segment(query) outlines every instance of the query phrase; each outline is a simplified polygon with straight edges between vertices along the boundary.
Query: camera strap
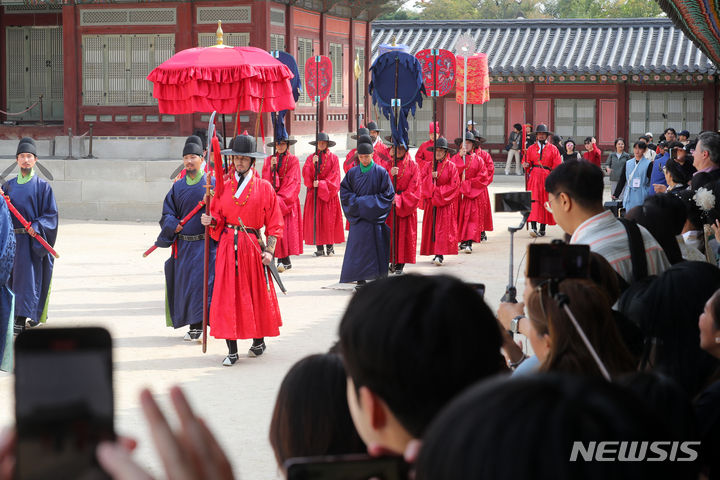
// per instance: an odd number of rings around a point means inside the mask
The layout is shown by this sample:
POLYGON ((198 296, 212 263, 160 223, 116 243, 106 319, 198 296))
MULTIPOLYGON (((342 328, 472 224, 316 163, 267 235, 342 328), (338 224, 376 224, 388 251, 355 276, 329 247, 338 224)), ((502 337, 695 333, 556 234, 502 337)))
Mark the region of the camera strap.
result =
POLYGON ((645 254, 644 243, 641 232, 637 224, 633 221, 620 217, 618 219, 624 226, 628 236, 631 258, 633 274, 633 283, 642 280, 648 276, 648 270, 647 259, 645 254))

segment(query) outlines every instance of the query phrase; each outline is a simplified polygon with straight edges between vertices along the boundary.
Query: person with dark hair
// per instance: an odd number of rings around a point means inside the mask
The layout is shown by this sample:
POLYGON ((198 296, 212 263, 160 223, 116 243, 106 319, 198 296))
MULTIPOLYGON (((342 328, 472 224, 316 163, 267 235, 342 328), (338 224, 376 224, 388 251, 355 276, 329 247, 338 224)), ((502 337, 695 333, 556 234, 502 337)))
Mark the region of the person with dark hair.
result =
POLYGON ((339 330, 340 349, 348 376, 348 403, 358 432, 368 448, 380 446, 391 452, 402 453, 412 439, 422 437, 428 425, 441 409, 463 390, 479 380, 507 371, 504 358, 500 353, 502 338, 499 325, 489 308, 472 287, 453 277, 405 275, 391 277, 369 283, 352 298, 340 323, 339 330))
MULTIPOLYGON (((612 266, 628 283, 632 281, 632 265, 629 239, 625 227, 611 212, 603 207, 604 181, 602 171, 588 162, 569 162, 561 165, 547 177, 546 184, 549 199, 546 206, 553 214, 558 224, 567 234, 572 235, 570 244, 588 244, 592 250, 605 257, 612 266)), ((662 249, 648 231, 640 226, 648 267, 648 274, 653 275, 658 274, 670 266, 662 249)))
POLYGON ((678 133, 678 137, 677 141, 681 143, 684 147, 685 146, 689 143, 690 134, 688 130, 683 130, 678 133))
MULTIPOLYGON (((166 248, 171 247, 171 254, 164 267, 165 283, 166 324, 176 329, 189 325, 189 329, 184 338, 185 342, 199 340, 202 334, 203 308, 203 270, 205 229, 201 222, 201 211, 197 210, 198 204, 204 202, 207 182, 214 186, 215 180, 200 169, 203 163, 203 148, 199 137, 189 136, 183 149, 184 177, 174 183, 164 200, 160 222, 161 231, 155 243, 157 247, 166 248), (182 226, 180 221, 190 215, 194 210, 195 214, 182 226)), ((208 292, 212 296, 216 243, 211 241, 209 247, 209 263, 208 292)))
MULTIPOLYGON (((667 189, 668 185, 665 178, 664 167, 666 163, 671 157, 671 148, 675 146, 677 142, 673 141, 671 142, 662 142, 658 145, 657 154, 654 160, 650 180, 650 185, 648 189, 648 194, 653 195, 656 193, 664 193, 667 189)), ((673 136, 672 132, 666 131, 666 134, 673 136)), ((678 142, 677 145, 681 145, 678 142)))
POLYGON ((720 134, 713 132, 704 132, 698 136, 693 156, 693 164, 697 171, 693 176, 691 183, 691 189, 694 191, 712 184, 720 180, 720 134))
MULTIPOLYGON (((677 161, 671 158, 665 164, 663 171, 667 185, 668 185, 666 189, 656 189, 657 194, 666 192, 668 193, 680 191, 688 188, 688 184, 691 178, 677 161)), ((685 152, 681 148, 680 151, 685 152)))
POLYGON ((584 144, 586 151, 583 155, 584 159, 595 165, 599 168, 601 167, 601 157, 602 153, 598 146, 595 137, 587 137, 584 142, 584 144))
POLYGON ((33 327, 46 322, 48 310, 51 281, 54 265, 54 257, 33 237, 40 236, 51 246, 55 245, 58 229, 58 209, 50 183, 36 175, 34 167, 38 159, 37 145, 31 137, 24 137, 18 144, 16 152, 16 161, 20 171, 16 178, 10 180, 3 188, 5 193, 18 211, 31 225, 27 228, 13 215, 12 221, 16 242, 16 252, 9 286, 15 295, 15 318, 14 333, 20 333, 27 327, 33 327))
POLYGON ((505 175, 509 175, 511 174, 513 159, 516 162, 515 175, 522 175, 522 166, 520 157, 522 138, 522 125, 518 123, 513 125, 513 131, 510 133, 506 147, 508 153, 505 168, 505 175))
POLYGON ((438 266, 442 266, 444 259, 444 255, 458 255, 458 234, 456 200, 459 193, 460 179, 455 163, 450 159, 455 152, 444 137, 439 137, 437 143, 437 147, 429 147, 435 156, 435 161, 424 163, 421 167, 420 187, 423 200, 422 207, 424 211, 421 242, 420 255, 434 255, 433 263, 438 266))
POLYGON ((623 197, 623 205, 626 210, 630 209, 641 204, 648 195, 653 166, 653 162, 645 157, 644 153, 648 150, 648 146, 642 141, 637 141, 633 146, 634 158, 629 159, 624 166, 622 170, 620 179, 613 194, 613 198, 618 198, 623 197))
POLYGON ((343 260, 340 283, 356 282, 361 286, 367 281, 387 275, 390 252, 390 229, 385 223, 392 208, 395 192, 387 170, 373 162, 373 148, 371 143, 359 143, 357 148, 360 164, 350 169, 340 184, 340 197, 344 213, 350 224, 346 250, 343 260))
POLYGON ((628 220, 632 220, 646 228, 658 242, 672 265, 684 261, 680 247, 676 237, 681 234, 687 217, 684 205, 680 199, 673 195, 659 194, 647 198, 643 204, 628 211, 625 216, 628 220))
POLYGON ((452 402, 434 421, 426 434, 416 465, 416 480, 492 479, 497 480, 540 480, 549 478, 597 480, 678 479, 691 479, 689 462, 664 462, 642 461, 610 462, 594 461, 596 452, 593 448, 588 461, 580 451, 603 441, 640 441, 673 440, 663 418, 656 417, 633 395, 622 387, 598 380, 567 375, 546 374, 509 379, 492 379, 473 386, 452 402))
POLYGON ((704 262, 681 262, 668 269, 631 298, 624 298, 619 302, 618 309, 638 324, 643 334, 645 347, 641 360, 640 369, 652 369, 663 373, 672 378, 692 397, 698 394, 706 384, 718 367, 718 360, 701 349, 698 340, 700 333, 697 320, 701 313, 706 302, 720 286, 720 271, 717 267, 704 262), (678 292, 682 293, 682 301, 678 301, 678 292))
MULTIPOLYGON (((234 138, 229 149, 220 151, 224 155, 229 155, 233 168, 228 179, 224 184, 216 185, 216 192, 211 208, 211 215, 201 214, 201 225, 208 226, 211 237, 218 242, 215 269, 215 278, 209 314, 210 333, 216 338, 225 339, 228 347, 228 354, 222 364, 231 367, 239 359, 237 339, 252 339, 253 343, 248 352, 248 357, 257 357, 263 354, 266 348, 264 337, 278 336, 282 322, 274 285, 265 268, 272 262, 277 240, 283 234, 283 219, 275 191, 269 182, 260 178, 253 167, 257 158, 264 158, 264 154, 256 151, 256 142, 254 137, 243 134, 234 138), (263 243, 260 231, 263 227, 266 239, 263 243)), ((216 178, 223 177, 221 165, 215 164, 216 178)))
POLYGON ((676 142, 677 140, 677 133, 675 129, 671 127, 665 129, 664 134, 666 144, 667 143, 676 142))
POLYGON ((693 163, 693 156, 695 147, 695 143, 671 149, 671 157, 680 167, 688 178, 688 185, 690 184, 690 180, 697 170, 693 163))
POLYGON ((531 228, 530 237, 545 236, 546 225, 555 225, 555 220, 551 212, 542 207, 548 199, 548 194, 545 188, 545 180, 553 169, 557 168, 563 162, 558 150, 552 143, 546 143, 549 133, 547 125, 541 124, 536 127, 536 136, 537 142, 527 149, 523 163, 528 174, 527 189, 531 191, 533 201, 530 215, 528 219, 531 228), (540 226, 538 231, 538 222, 540 226))
POLYGON ((366 449, 355 428, 348 408, 347 395, 347 376, 340 356, 334 353, 328 353, 308 356, 295 363, 286 374, 280 386, 270 424, 269 440, 280 468, 289 458, 329 455, 364 453, 366 449))
MULTIPOLYGON (((579 375, 602 376, 602 372, 589 350, 583 342, 580 334, 567 314, 550 294, 548 281, 544 281, 531 290, 528 296, 526 305, 530 328, 528 337, 540 364, 539 371, 544 372, 560 372, 579 375)), ((559 292, 568 298, 569 306, 579 325, 612 377, 635 369, 635 363, 618 332, 608 299, 601 289, 588 280, 564 279, 558 285, 559 292)))
POLYGON ((638 140, 643 142, 646 144, 647 148, 644 154, 644 157, 651 161, 655 160, 656 155, 655 146, 652 142, 653 142, 653 137, 651 133, 652 132, 648 132, 644 135, 639 137, 638 140))
POLYGON ((296 156, 289 152, 289 147, 298 141, 281 136, 266 145, 275 149, 274 154, 266 158, 262 170, 262 176, 265 180, 269 181, 275 190, 283 217, 284 223, 283 236, 279 239, 276 247, 277 269, 281 273, 292 268, 290 255, 301 255, 303 251, 303 226, 299 195, 302 184, 299 160, 296 156))
MULTIPOLYGON (((352 168, 358 165, 359 161, 357 153, 357 148, 354 148, 349 151, 343 164, 343 169, 346 174, 352 168)), ((356 134, 351 135, 351 139, 356 140, 358 145, 364 142, 368 142, 372 144, 372 140, 368 129, 363 127, 359 127, 356 134)))
POLYGON ((688 247, 698 251, 705 255, 704 226, 703 213, 694 199, 696 193, 689 189, 671 192, 680 199, 685 206, 687 217, 686 222, 682 231, 683 243, 688 247))
MULTIPOLYGON (((701 393, 695 401, 695 408, 702 447, 701 461, 705 466, 705 472, 710 479, 720 478, 720 433, 720 373, 716 370, 713 383, 701 393)), ((700 347, 716 359, 720 361, 720 289, 706 302, 703 312, 699 317, 698 326, 700 333, 700 347)))
MULTIPOLYGON (((479 145, 474 136, 471 132, 466 132, 465 140, 461 146, 459 152, 451 159, 457 167, 460 177, 460 194, 457 199, 459 252, 471 254, 473 242, 480 243, 485 229, 485 211, 490 209, 489 195, 482 196, 483 189, 487 193, 487 185, 492 181, 492 174, 486 170, 484 158, 474 152, 474 148, 479 145)), ((493 229, 491 224, 489 229, 493 229)))
POLYGON ((610 177, 610 191, 612 195, 620 179, 626 163, 631 157, 625 150, 625 143, 623 138, 617 138, 614 143, 615 151, 608 155, 606 170, 607 175, 610 177))
POLYGON ((575 144, 574 140, 570 138, 565 141, 563 147, 564 151, 562 154, 562 158, 563 162, 572 161, 578 161, 582 159, 581 154, 575 150, 575 144))

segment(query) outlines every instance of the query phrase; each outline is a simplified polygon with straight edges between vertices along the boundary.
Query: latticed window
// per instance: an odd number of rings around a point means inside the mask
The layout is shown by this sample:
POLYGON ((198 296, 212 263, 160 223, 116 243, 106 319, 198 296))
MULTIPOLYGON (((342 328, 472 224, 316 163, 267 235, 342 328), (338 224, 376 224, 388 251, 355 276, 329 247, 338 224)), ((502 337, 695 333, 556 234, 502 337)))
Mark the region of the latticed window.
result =
POLYGON ((285 36, 281 34, 271 34, 270 37, 271 48, 269 49, 272 51, 285 51, 285 36))
POLYGON ((565 139, 572 138, 578 143, 582 144, 582 141, 587 137, 597 136, 595 121, 596 117, 595 113, 596 103, 596 99, 555 99, 554 131, 556 135, 563 137, 565 139))
POLYGON ((342 107, 343 103, 343 46, 340 44, 330 43, 330 58, 333 68, 333 78, 329 101, 330 106, 342 107))
POLYGON ((652 132, 656 139, 666 128, 673 127, 676 131, 687 130, 694 136, 702 130, 703 106, 703 91, 684 91, 648 92, 630 91, 629 127, 631 142, 647 132, 652 132))
POLYGON ((174 54, 174 34, 154 35, 139 35, 83 35, 82 40, 82 57, 83 105, 116 105, 120 106, 139 105, 152 105, 158 103, 152 96, 153 85, 146 78, 150 71, 174 54))
POLYGON ((298 38, 298 49, 297 60, 300 76, 303 83, 303 88, 298 103, 300 105, 309 105, 312 103, 310 98, 307 94, 305 87, 304 89, 305 74, 304 70, 307 59, 313 56, 313 41, 310 39, 298 38))
MULTIPOLYGON (((234 47, 239 46, 249 46, 250 42, 250 34, 246 32, 241 33, 233 32, 223 34, 223 44, 234 47)), ((209 47, 217 44, 217 35, 214 33, 198 33, 198 47, 209 47)))
MULTIPOLYGON (((492 99, 481 105, 467 105, 467 119, 472 120, 476 122, 475 128, 478 133, 486 139, 487 143, 503 143, 505 138, 505 99, 502 98, 498 99, 492 99)), ((432 101, 428 99, 427 103, 431 105, 432 101)))
MULTIPOLYGON (((365 49, 362 47, 355 47, 355 58, 359 59, 359 64, 361 72, 358 82, 359 84, 359 105, 364 107, 365 95, 367 94, 367 90, 365 80, 366 76, 365 67, 365 49)), ((353 61, 353 68, 354 66, 354 60, 353 61)), ((353 76, 354 79, 354 73, 353 76)))

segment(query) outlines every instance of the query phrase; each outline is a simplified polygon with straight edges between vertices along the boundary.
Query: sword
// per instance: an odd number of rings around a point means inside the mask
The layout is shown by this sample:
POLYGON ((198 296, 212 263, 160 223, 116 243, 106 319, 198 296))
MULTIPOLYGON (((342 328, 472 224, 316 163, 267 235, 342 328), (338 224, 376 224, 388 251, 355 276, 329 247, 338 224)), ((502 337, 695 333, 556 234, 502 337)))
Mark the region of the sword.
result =
MULTIPOLYGON (((266 281, 269 289, 268 272, 269 271, 275 281, 283 294, 287 294, 287 291, 280 277, 280 275, 274 262, 272 262, 268 265, 263 265, 265 273, 266 281)), ((259 243, 262 250, 265 250, 266 246, 261 236, 258 232, 256 237, 259 243)), ((239 223, 245 233, 249 238, 246 228, 243 223, 240 217, 238 217, 239 223)))
MULTIPOLYGON (((179 225, 183 226, 197 213, 205 206, 205 201, 199 201, 195 208, 179 222, 179 225)), ((159 247, 157 245, 153 245, 147 250, 143 254, 143 258, 147 257, 151 253, 159 247)))

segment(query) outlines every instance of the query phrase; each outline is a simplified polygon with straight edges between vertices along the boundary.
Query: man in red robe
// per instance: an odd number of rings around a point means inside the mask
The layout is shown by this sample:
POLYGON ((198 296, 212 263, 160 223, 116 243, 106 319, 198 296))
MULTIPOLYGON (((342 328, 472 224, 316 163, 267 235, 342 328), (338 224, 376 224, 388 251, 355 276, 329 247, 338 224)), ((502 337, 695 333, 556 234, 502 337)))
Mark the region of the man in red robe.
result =
POLYGON ((426 163, 432 163, 434 157, 432 151, 430 150, 434 145, 435 136, 440 136, 438 121, 434 123, 430 123, 429 132, 429 140, 422 143, 418 149, 415 156, 415 160, 419 167, 426 163))
POLYGON ((374 121, 370 121, 367 125, 372 142, 374 153, 374 158, 378 158, 378 154, 383 157, 388 157, 388 148, 385 144, 380 136, 380 132, 382 131, 374 121))
MULTIPOLYGON (((283 236, 283 218, 275 191, 270 183, 260 178, 253 168, 256 159, 265 157, 257 151, 254 137, 239 135, 233 140, 231 148, 221 152, 230 156, 234 169, 224 184, 216 184, 216 192, 211 205, 211 215, 202 214, 201 223, 210 227, 210 235, 218 242, 216 258, 214 287, 209 316, 212 336, 226 340, 229 352, 222 365, 231 366, 238 360, 237 339, 254 339, 247 355, 251 357, 262 355, 266 348, 264 337, 278 336, 282 321, 272 278, 265 269, 272 262, 277 240, 283 236), (265 226, 266 248, 262 249, 259 231, 265 226)), ((222 178, 222 167, 216 164, 216 178, 222 178)))
POLYGON ((495 165, 491 155, 488 151, 482 149, 481 145, 487 140, 476 133, 477 145, 475 152, 479 160, 484 163, 486 174, 486 181, 485 185, 480 187, 480 192, 479 196, 481 206, 480 206, 483 216, 483 230, 481 233, 481 240, 487 241, 486 231, 493 231, 493 226, 492 209, 490 201, 490 197, 488 187, 492 182, 494 178, 495 165))
POLYGON ((527 187, 532 193, 532 205, 529 220, 531 229, 530 236, 534 238, 545 235, 546 225, 556 225, 553 215, 545 208, 545 204, 548 200, 548 195, 545 189, 545 180, 553 169, 562 163, 562 159, 558 150, 552 143, 546 143, 549 133, 546 125, 540 123, 535 130, 536 142, 527 149, 523 161, 523 165, 528 175, 527 187), (537 223, 541 224, 539 229, 537 229, 537 223))
MULTIPOLYGON (((386 223, 391 229, 391 238, 395 243, 393 251, 394 260, 391 256, 391 262, 394 262, 394 273, 398 275, 402 274, 405 264, 416 264, 417 232, 417 209, 421 200, 420 183, 420 168, 403 145, 398 145, 397 150, 397 166, 395 166, 395 146, 390 146, 389 150, 390 160, 380 160, 376 163, 382 166, 389 172, 395 188, 395 194, 393 206, 386 223), (395 224, 396 232, 392 231, 394 214, 397 218, 395 224)), ((386 137, 386 141, 392 141, 390 137, 386 137)))
POLYGON ((484 214, 480 195, 482 187, 487 186, 487 178, 485 165, 482 159, 473 151, 478 144, 473 133, 467 131, 465 141, 460 150, 452 159, 458 169, 460 177, 460 192, 457 203, 458 217, 458 238, 461 242, 459 248, 462 253, 472 253, 472 242, 481 242, 484 229, 484 214))
MULTIPOLYGON (((343 165, 343 169, 346 174, 350 169, 359 164, 359 159, 357 153, 357 147, 351 150, 346 156, 345 161, 343 165)), ((368 129, 363 127, 359 127, 357 133, 357 134, 351 136, 352 139, 357 141, 361 136, 368 136, 369 138, 370 133, 368 129)))
POLYGON ((420 255, 434 255, 433 263, 439 266, 443 264, 444 255, 454 255, 458 254, 456 197, 459 193, 460 180, 456 166, 450 159, 455 150, 450 148, 447 141, 444 137, 440 137, 437 142, 437 148, 431 146, 438 167, 434 168, 434 162, 427 162, 421 166, 421 187, 424 213, 420 255))
POLYGON ((275 251, 275 255, 278 260, 277 267, 279 273, 292 268, 290 255, 299 255, 303 253, 303 234, 302 215, 299 198, 301 183, 300 167, 298 158, 287 151, 289 147, 298 141, 281 138, 273 142, 266 145, 275 149, 275 154, 265 159, 262 171, 262 178, 270 182, 276 193, 284 222, 284 229, 282 238, 278 239, 275 251))
POLYGON ((327 133, 321 132, 318 136, 318 141, 308 142, 317 148, 317 153, 307 157, 302 172, 304 184, 308 188, 304 208, 304 223, 303 228, 306 245, 316 245, 315 256, 334 255, 334 244, 345 242, 342 219, 342 212, 338 194, 340 187, 340 167, 338 157, 328 149, 337 143, 330 140, 327 133), (317 208, 314 206, 317 197, 317 208))

